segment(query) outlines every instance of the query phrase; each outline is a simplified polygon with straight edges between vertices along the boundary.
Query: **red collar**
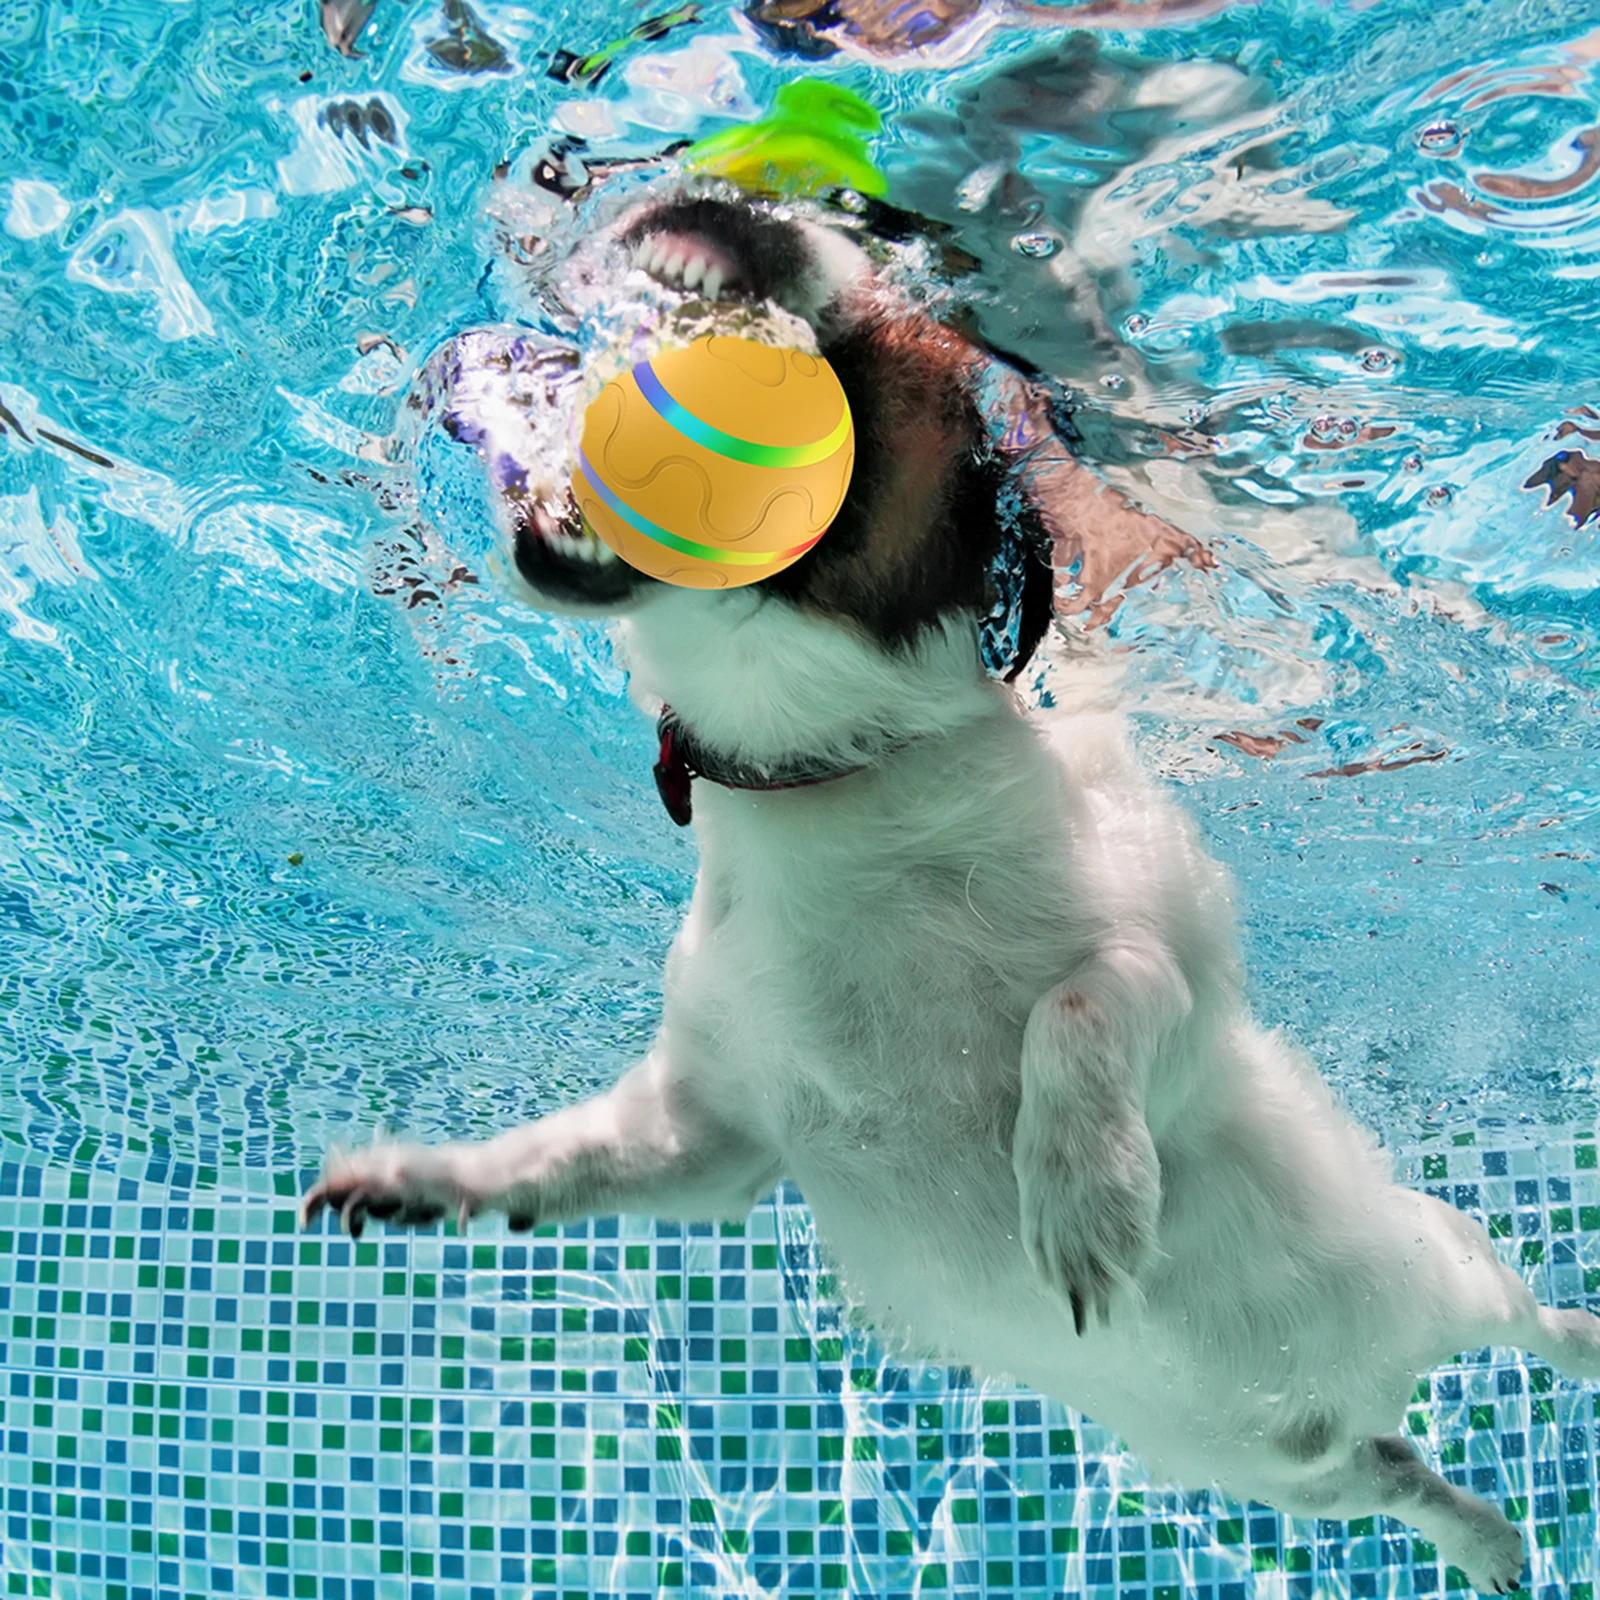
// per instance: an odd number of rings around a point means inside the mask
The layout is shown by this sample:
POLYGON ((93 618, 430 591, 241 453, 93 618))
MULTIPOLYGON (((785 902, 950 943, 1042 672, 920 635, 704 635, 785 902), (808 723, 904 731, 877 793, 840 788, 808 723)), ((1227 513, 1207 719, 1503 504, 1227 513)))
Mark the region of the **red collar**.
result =
POLYGON ((753 791, 775 791, 814 786, 863 771, 868 763, 841 765, 802 758, 766 768, 742 763, 709 750, 695 739, 669 706, 664 706, 657 724, 659 754, 653 770, 657 787, 668 815, 679 826, 687 826, 692 819, 691 780, 698 777, 730 789, 753 791))

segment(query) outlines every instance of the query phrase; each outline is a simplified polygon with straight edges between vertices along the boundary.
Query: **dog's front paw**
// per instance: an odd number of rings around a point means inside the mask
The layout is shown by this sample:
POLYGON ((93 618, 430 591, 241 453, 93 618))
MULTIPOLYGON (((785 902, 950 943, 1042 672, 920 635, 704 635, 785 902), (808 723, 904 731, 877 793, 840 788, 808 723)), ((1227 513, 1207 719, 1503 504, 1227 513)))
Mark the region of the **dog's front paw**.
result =
POLYGON ((486 1197, 469 1182, 457 1146, 427 1147, 410 1143, 378 1142, 350 1152, 330 1151, 318 1183, 304 1195, 301 1206, 301 1224, 308 1227, 325 1208, 337 1211, 342 1227, 358 1239, 369 1216, 409 1226, 424 1226, 452 1215, 463 1232, 470 1217, 482 1208, 486 1197))
POLYGON ((1102 1324, 1108 1321, 1113 1287, 1133 1284, 1155 1249, 1160 1196, 1159 1162, 1149 1133, 1142 1123, 1077 1147, 1042 1138, 1018 1140, 1014 1164, 1018 1179, 1023 1245, 1036 1271, 1070 1303, 1076 1332, 1083 1335, 1091 1307, 1102 1324))

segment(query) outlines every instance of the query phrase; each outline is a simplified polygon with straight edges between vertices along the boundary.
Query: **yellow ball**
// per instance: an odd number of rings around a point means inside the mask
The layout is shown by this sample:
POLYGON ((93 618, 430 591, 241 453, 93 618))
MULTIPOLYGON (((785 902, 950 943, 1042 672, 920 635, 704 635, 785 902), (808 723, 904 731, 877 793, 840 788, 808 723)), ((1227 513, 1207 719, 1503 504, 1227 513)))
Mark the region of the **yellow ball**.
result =
POLYGON ((716 333, 640 363, 605 387, 584 413, 571 486, 588 527, 628 564, 667 583, 702 589, 730 588, 760 581, 790 565, 821 539, 840 507, 849 484, 854 456, 853 424, 842 387, 827 361, 799 350, 716 333))

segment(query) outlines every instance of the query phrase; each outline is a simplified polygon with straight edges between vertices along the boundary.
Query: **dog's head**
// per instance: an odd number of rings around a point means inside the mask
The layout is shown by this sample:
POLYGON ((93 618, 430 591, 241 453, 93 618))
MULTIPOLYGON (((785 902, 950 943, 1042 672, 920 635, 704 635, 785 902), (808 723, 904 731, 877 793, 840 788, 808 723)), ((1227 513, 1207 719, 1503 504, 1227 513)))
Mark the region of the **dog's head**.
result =
MULTIPOLYGON (((979 396, 988 358, 973 343, 914 306, 873 262, 858 218, 772 205, 732 194, 680 191, 639 202, 584 241, 569 267, 567 309, 579 318, 611 296, 645 302, 663 314, 691 301, 731 301, 776 308, 807 323, 845 390, 856 428, 856 460, 850 489, 832 527, 803 558, 761 583, 722 593, 674 589, 627 566, 581 526, 562 462, 501 474, 497 484, 513 584, 535 606, 580 614, 628 616, 628 633, 674 634, 675 620, 707 651, 713 634, 749 629, 757 615, 791 639, 805 623, 856 650, 904 660, 929 638, 965 634, 975 672, 980 621, 992 613, 1009 612, 1007 639, 990 668, 1011 676, 1033 651, 1050 618, 1052 575, 1025 506, 1009 489, 1014 471, 979 396)), ((656 692, 678 699, 683 690, 664 682, 656 692)), ((559 286, 562 267, 547 274, 559 286)))

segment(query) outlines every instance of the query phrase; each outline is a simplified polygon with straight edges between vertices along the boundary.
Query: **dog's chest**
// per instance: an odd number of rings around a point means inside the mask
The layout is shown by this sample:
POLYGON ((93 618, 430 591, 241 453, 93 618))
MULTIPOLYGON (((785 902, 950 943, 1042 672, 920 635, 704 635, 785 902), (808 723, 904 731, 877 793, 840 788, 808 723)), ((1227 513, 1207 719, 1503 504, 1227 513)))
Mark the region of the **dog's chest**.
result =
POLYGON ((850 1173, 922 1164, 933 1145, 1008 1150, 1020 1087, 1020 1040, 1031 1004, 1063 969, 1063 929, 1053 911, 1061 890, 1049 863, 1025 862, 1025 840, 998 846, 985 834, 928 842, 839 828, 797 844, 748 826, 706 851, 695 906, 668 971, 668 1006, 703 1042, 705 1072, 720 1080, 728 1104, 742 1104, 781 1146, 799 1158, 850 1173))

